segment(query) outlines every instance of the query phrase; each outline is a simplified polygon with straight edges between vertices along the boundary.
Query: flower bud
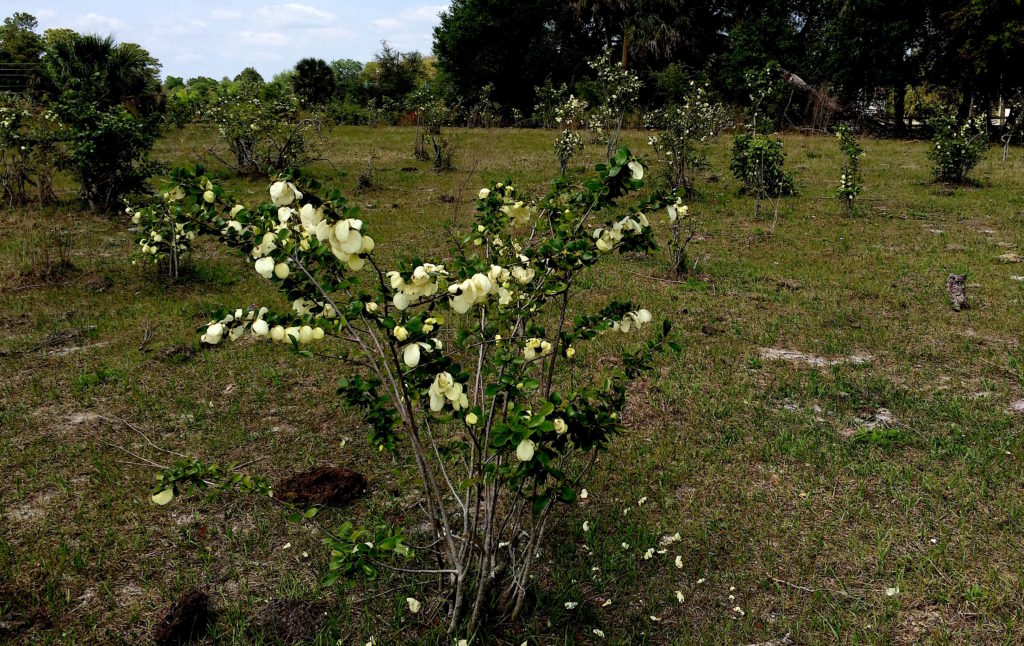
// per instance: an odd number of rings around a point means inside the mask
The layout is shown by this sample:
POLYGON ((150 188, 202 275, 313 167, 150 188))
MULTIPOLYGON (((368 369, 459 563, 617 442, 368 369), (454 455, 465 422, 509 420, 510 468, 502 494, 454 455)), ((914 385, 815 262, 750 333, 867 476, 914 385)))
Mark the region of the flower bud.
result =
POLYGON ((531 439, 527 438, 521 441, 517 447, 516 452, 516 456, 520 461, 525 462, 532 460, 535 452, 535 444, 531 439))

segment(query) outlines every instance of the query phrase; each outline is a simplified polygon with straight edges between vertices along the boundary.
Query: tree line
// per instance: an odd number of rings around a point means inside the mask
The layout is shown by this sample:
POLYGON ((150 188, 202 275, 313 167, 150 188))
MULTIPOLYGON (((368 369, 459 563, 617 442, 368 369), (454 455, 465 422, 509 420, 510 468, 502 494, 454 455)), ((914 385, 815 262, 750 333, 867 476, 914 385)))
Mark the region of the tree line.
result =
POLYGON ((960 117, 992 108, 1021 92, 1024 85, 1024 8, 1018 0, 775 0, 572 0, 557 4, 544 0, 454 0, 435 31, 434 47, 440 79, 456 96, 471 96, 490 83, 494 99, 508 109, 528 110, 536 103, 536 88, 564 83, 571 87, 589 78, 586 61, 605 48, 612 50, 623 65, 636 71, 645 83, 641 100, 651 105, 677 100, 690 79, 708 81, 725 100, 741 105, 748 101, 745 72, 775 62, 792 77, 799 109, 790 110, 792 120, 808 120, 807 111, 821 104, 846 115, 885 111, 897 131, 903 127, 906 114, 937 102, 955 106, 960 117))
MULTIPOLYGON (((680 102, 692 80, 710 86, 722 101, 739 106, 749 105, 748 71, 774 65, 791 88, 776 107, 790 124, 813 126, 833 118, 867 120, 901 135, 906 126, 949 107, 962 120, 971 114, 1002 112, 1024 93, 1024 7, 1019 0, 936 0, 926 3, 904 0, 572 0, 558 4, 543 0, 453 0, 434 31, 433 56, 398 51, 384 43, 372 61, 305 59, 266 82, 252 67, 231 79, 166 77, 160 98, 174 121, 186 120, 214 97, 244 85, 257 85, 273 95, 292 91, 306 107, 318 107, 337 122, 355 123, 397 119, 412 112, 424 91, 445 102, 454 118, 470 125, 548 125, 552 108, 571 94, 587 99, 594 93, 594 73, 588 62, 604 53, 641 78, 638 110, 680 102)), ((6 19, 0 31, 0 89, 18 90, 44 80, 42 73, 46 51, 69 30, 51 30, 39 36, 34 17, 20 12, 6 19)))

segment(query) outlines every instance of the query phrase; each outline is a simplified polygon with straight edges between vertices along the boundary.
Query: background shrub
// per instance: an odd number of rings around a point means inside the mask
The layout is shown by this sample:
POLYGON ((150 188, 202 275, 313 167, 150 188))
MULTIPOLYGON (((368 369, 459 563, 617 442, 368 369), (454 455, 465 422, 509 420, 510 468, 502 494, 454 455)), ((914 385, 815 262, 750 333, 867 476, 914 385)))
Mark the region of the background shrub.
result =
POLYGON ((984 118, 980 117, 959 122, 950 112, 946 111, 933 118, 929 123, 934 129, 931 147, 928 154, 933 166, 933 173, 937 181, 961 184, 965 182, 970 172, 977 164, 988 147, 988 138, 984 118))

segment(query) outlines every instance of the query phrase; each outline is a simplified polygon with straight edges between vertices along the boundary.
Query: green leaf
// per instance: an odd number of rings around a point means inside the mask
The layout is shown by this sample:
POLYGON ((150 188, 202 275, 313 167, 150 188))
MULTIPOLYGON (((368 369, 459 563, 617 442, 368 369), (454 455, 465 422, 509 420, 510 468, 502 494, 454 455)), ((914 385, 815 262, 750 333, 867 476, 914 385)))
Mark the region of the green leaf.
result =
POLYGON ((550 499, 550 495, 546 494, 537 498, 533 502, 533 510, 535 514, 539 514, 547 505, 550 499))
POLYGON ((174 495, 173 488, 168 488, 152 496, 152 501, 156 504, 162 506, 166 505, 173 499, 174 495))

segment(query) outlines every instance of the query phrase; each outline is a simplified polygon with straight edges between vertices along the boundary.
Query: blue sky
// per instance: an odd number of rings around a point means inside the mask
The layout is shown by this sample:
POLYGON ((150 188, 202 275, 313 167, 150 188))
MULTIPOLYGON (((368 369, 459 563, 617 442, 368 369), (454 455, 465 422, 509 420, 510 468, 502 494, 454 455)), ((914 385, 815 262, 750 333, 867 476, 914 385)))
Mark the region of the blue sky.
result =
POLYGON ((65 26, 79 31, 114 35, 118 40, 136 42, 150 51, 162 64, 162 75, 232 77, 247 66, 253 66, 268 80, 273 74, 291 67, 302 57, 314 56, 326 59, 351 58, 369 61, 384 39, 401 51, 419 50, 427 55, 431 49, 433 28, 438 22, 438 14, 447 7, 448 0, 332 0, 263 1, 213 0, 94 0, 87 2, 57 0, 0 1, 0 17, 22 10, 37 16, 41 30, 65 26))

